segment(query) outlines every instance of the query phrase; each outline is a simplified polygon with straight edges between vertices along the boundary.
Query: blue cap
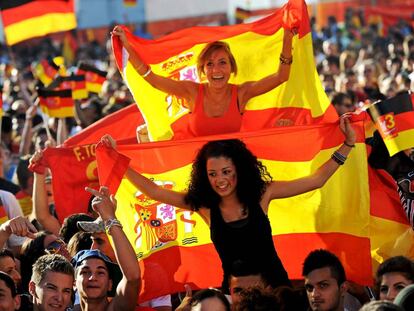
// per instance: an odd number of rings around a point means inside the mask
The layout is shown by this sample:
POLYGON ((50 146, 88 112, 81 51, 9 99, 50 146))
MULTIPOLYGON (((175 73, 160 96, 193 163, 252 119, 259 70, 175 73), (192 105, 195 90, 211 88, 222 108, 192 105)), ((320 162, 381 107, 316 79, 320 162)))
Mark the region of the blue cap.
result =
POLYGON ((123 275, 119 265, 111 261, 112 260, 98 249, 90 249, 88 250, 81 250, 72 258, 71 263, 74 268, 76 268, 80 266, 84 260, 91 258, 97 258, 103 260, 105 263, 109 273, 109 278, 113 280, 113 285, 112 290, 107 294, 112 297, 115 296, 116 291, 116 287, 120 280, 122 279, 123 275))
POLYGON ((72 259, 71 262, 74 268, 76 268, 81 265, 82 262, 87 259, 92 258, 96 258, 100 259, 104 261, 110 273, 110 277, 111 279, 115 276, 111 273, 121 272, 119 266, 115 263, 110 260, 110 258, 97 249, 91 249, 89 250, 82 250, 77 253, 72 259))

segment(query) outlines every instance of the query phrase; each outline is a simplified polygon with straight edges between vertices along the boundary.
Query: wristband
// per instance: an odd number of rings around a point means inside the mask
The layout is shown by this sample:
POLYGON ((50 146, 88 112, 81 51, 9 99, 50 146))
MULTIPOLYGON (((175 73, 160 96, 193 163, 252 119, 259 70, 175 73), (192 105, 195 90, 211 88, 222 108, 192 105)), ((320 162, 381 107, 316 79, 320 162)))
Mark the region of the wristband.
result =
POLYGON ((343 144, 351 148, 354 148, 355 146, 355 144, 349 144, 345 141, 344 140, 343 144))

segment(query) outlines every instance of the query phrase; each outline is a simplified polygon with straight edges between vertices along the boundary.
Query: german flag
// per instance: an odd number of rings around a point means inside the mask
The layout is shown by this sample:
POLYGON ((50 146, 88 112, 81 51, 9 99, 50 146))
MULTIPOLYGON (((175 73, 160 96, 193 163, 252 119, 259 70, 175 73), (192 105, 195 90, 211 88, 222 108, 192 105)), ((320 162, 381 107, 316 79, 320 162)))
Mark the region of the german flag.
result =
POLYGON ((236 23, 243 23, 244 21, 245 20, 251 16, 251 11, 249 10, 238 7, 237 6, 235 13, 236 23))
POLYGON ((414 107, 412 101, 411 96, 408 92, 404 92, 386 100, 375 102, 368 108, 368 112, 382 137, 390 155, 392 156, 400 151, 414 147, 414 107))
POLYGON ((137 0, 123 0, 123 3, 125 7, 133 7, 137 5, 137 0))
POLYGON ((48 86, 54 79, 59 72, 60 66, 55 63, 53 59, 44 59, 34 66, 33 72, 36 77, 44 84, 42 85, 48 86))
POLYGON ((74 103, 71 90, 49 90, 39 89, 38 94, 40 102, 40 106, 43 113, 44 113, 50 117, 64 118, 65 117, 74 117, 74 103))
POLYGON ((72 76, 64 77, 60 77, 57 79, 59 83, 58 90, 65 90, 69 89, 72 90, 72 98, 75 99, 83 99, 88 97, 88 91, 86 87, 86 82, 85 75, 70 75, 72 76))
POLYGON ((13 45, 22 41, 56 32, 64 31, 76 28, 76 17, 74 11, 74 0, 0 0, 0 8, 3 22, 6 41, 8 45, 13 45))
POLYGON ((84 63, 80 63, 78 67, 77 74, 80 75, 85 75, 86 83, 86 87, 89 92, 95 93, 99 94, 101 92, 102 86, 106 79, 107 72, 106 71, 102 71, 93 66, 84 63))

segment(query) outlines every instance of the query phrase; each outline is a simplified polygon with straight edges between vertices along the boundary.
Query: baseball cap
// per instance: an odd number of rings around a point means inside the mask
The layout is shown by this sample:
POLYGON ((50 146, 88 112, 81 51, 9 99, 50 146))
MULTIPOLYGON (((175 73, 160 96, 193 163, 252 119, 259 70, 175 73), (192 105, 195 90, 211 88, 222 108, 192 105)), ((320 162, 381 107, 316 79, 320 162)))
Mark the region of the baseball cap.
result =
POLYGON ((109 278, 112 279, 113 284, 112 289, 107 295, 113 297, 116 292, 116 288, 123 276, 122 272, 118 264, 111 261, 110 258, 103 253, 99 250, 95 249, 90 249, 88 250, 81 250, 72 258, 71 263, 75 269, 81 265, 84 260, 91 258, 97 258, 103 260, 109 272, 109 278))
POLYGON ((104 221, 100 218, 95 219, 97 220, 91 221, 79 221, 77 222, 77 226, 80 230, 85 232, 96 233, 105 232, 105 228, 104 221))

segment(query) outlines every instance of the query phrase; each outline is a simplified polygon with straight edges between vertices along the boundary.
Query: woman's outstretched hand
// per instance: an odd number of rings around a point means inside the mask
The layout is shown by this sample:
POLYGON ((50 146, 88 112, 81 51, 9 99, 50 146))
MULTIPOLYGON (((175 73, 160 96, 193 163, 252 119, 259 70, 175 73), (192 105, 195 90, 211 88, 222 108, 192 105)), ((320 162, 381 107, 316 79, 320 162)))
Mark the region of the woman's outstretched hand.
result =
POLYGON ((340 118, 340 125, 339 125, 341 130, 345 136, 345 142, 349 145, 354 145, 356 141, 356 134, 354 129, 349 119, 351 115, 346 113, 347 114, 343 114, 340 118))
POLYGON ((111 33, 114 36, 118 36, 124 46, 127 41, 126 35, 124 30, 121 26, 117 25, 117 27, 116 25, 111 33))
POLYGON ((117 148, 116 142, 108 133, 101 138, 101 143, 106 146, 115 149, 117 148))

